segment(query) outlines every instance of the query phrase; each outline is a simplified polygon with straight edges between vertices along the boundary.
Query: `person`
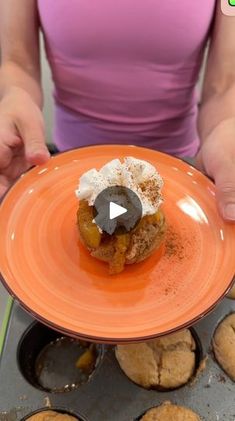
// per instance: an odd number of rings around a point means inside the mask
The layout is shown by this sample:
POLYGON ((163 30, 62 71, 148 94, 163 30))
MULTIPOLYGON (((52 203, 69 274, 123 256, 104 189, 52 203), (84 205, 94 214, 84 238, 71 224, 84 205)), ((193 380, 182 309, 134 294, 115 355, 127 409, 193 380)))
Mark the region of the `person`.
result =
POLYGON ((43 95, 40 80, 39 34, 40 27, 44 35, 48 60, 51 67, 54 84, 55 112, 54 142, 60 151, 79 146, 101 143, 135 144, 149 147, 179 156, 195 156, 197 166, 215 181, 218 206, 222 216, 229 221, 235 221, 235 17, 229 17, 222 14, 219 0, 178 1, 140 0, 99 0, 95 2, 76 0, 2 0, 0 13, 1 19, 1 50, 2 60, 0 78, 0 195, 4 193, 11 183, 30 166, 45 163, 50 156, 46 146, 42 113, 43 95), (209 48, 206 71, 201 103, 199 111, 196 86, 205 50, 209 41, 209 48))

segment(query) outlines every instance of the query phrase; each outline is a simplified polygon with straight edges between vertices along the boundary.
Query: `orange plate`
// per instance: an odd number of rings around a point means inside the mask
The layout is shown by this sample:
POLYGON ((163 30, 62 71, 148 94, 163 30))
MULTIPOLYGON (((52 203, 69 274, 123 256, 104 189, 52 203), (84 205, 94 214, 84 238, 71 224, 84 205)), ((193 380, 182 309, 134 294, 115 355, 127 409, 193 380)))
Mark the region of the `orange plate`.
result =
POLYGON ((110 342, 140 341, 158 335, 171 332, 191 324, 209 312, 229 289, 235 270, 234 252, 235 248, 235 226, 225 223, 220 217, 216 209, 214 185, 204 176, 192 167, 177 159, 155 151, 137 147, 116 145, 89 147, 69 151, 53 157, 46 165, 34 168, 22 176, 7 194, 0 208, 0 269, 8 289, 21 303, 29 311, 37 318, 56 329, 72 335, 97 341, 110 342), (122 158, 126 156, 132 156, 146 160, 156 166, 164 179, 164 210, 169 228, 164 256, 157 262, 157 254, 141 263, 127 267, 124 272, 116 276, 109 276, 107 265, 91 257, 78 240, 76 221, 76 214, 78 203, 74 193, 80 176, 86 171, 94 167, 98 169, 104 164, 114 158, 122 158))

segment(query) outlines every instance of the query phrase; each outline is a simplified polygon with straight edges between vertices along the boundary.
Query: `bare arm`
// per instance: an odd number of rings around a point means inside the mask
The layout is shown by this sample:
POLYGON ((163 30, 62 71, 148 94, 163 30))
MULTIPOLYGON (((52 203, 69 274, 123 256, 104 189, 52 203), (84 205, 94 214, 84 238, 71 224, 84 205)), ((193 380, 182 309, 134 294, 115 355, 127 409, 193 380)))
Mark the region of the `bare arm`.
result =
POLYGON ((38 21, 36 4, 36 0, 0 0, 0 14, 1 18, 0 23, 1 56, 2 64, 0 74, 0 95, 3 96, 9 88, 16 87, 24 89, 35 101, 40 106, 42 106, 42 93, 40 85, 40 71, 39 50, 38 27, 38 21))
POLYGON ((235 221, 235 17, 227 16, 223 15, 220 8, 220 0, 217 0, 217 7, 215 24, 211 41, 205 78, 202 99, 202 104, 199 115, 199 132, 201 140, 201 148, 198 155, 197 160, 199 167, 214 179, 216 186, 217 196, 217 200, 221 214, 227 219, 231 221, 235 221))
POLYGON ((1 57, 0 80, 0 197, 20 174, 33 164, 42 164, 48 159, 49 154, 45 144, 44 126, 42 114, 42 92, 40 84, 40 69, 37 7, 36 0, 0 0, 0 35, 1 57))
POLYGON ((234 120, 235 125, 235 17, 226 16, 222 14, 220 6, 220 0, 218 1, 215 24, 213 31, 209 52, 202 97, 202 104, 199 116, 199 130, 202 142, 203 142, 216 126, 228 120, 234 120))

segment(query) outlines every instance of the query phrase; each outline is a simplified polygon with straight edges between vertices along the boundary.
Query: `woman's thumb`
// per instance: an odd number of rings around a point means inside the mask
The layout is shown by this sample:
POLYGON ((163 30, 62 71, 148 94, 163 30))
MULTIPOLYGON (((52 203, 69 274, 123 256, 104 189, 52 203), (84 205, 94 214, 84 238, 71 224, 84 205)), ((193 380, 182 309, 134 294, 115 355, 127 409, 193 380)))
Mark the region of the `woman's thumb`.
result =
POLYGON ((49 159, 50 155, 46 146, 45 142, 45 138, 43 124, 40 118, 38 118, 38 114, 32 115, 27 117, 24 115, 18 120, 17 125, 18 130, 24 143, 25 148, 25 152, 26 158, 30 164, 39 165, 44 163, 49 159))
POLYGON ((217 201, 218 203, 219 209, 222 215, 226 220, 235 222, 235 163, 230 161, 215 168, 213 176, 216 186, 217 201))

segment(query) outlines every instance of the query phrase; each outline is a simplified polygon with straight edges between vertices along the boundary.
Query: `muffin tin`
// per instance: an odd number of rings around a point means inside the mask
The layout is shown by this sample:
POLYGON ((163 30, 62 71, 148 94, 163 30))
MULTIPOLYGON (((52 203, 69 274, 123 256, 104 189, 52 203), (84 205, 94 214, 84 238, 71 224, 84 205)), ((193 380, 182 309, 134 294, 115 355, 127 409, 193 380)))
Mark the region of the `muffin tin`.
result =
POLYGON ((199 414, 204 421, 235 421, 235 384, 223 371, 214 359, 211 349, 211 340, 218 323, 228 314, 235 311, 235 301, 228 299, 224 299, 211 314, 193 326, 201 344, 201 359, 208 357, 204 368, 191 383, 176 390, 161 392, 153 390, 146 390, 131 382, 121 370, 115 358, 113 346, 98 346, 99 354, 96 367, 88 382, 71 391, 58 393, 45 391, 31 376, 32 358, 35 354, 35 345, 38 353, 52 338, 63 336, 38 323, 15 303, 14 303, 9 323, 8 331, 0 363, 0 421, 24 421, 34 412, 44 408, 67 412, 83 421, 136 421, 150 408, 158 405, 165 401, 170 401, 190 408, 199 414), (29 340, 24 340, 28 334, 29 340), (31 338, 29 332, 33 332, 31 338))
MULTIPOLYGON (((76 419, 78 416, 77 414, 70 411, 66 411, 65 409, 57 407, 53 407, 49 408, 42 408, 33 412, 28 415, 27 415, 21 419, 21 421, 25 421, 29 420, 29 418, 38 414, 38 413, 42 414, 47 411, 55 411, 61 414, 64 414, 72 416, 76 421, 76 419)), ((82 416, 81 417, 81 413, 79 416, 79 421, 87 421, 87 419, 82 416)))
POLYGON ((79 370, 75 369, 77 360, 88 348, 87 344, 83 341, 76 340, 72 338, 60 336, 62 335, 40 323, 35 322, 26 330, 19 343, 17 353, 17 360, 21 372, 28 382, 37 388, 49 392, 62 393, 77 389, 83 384, 87 383, 95 372, 98 367, 103 356, 103 347, 97 344, 93 344, 94 352, 93 362, 89 370, 83 373, 79 370))

